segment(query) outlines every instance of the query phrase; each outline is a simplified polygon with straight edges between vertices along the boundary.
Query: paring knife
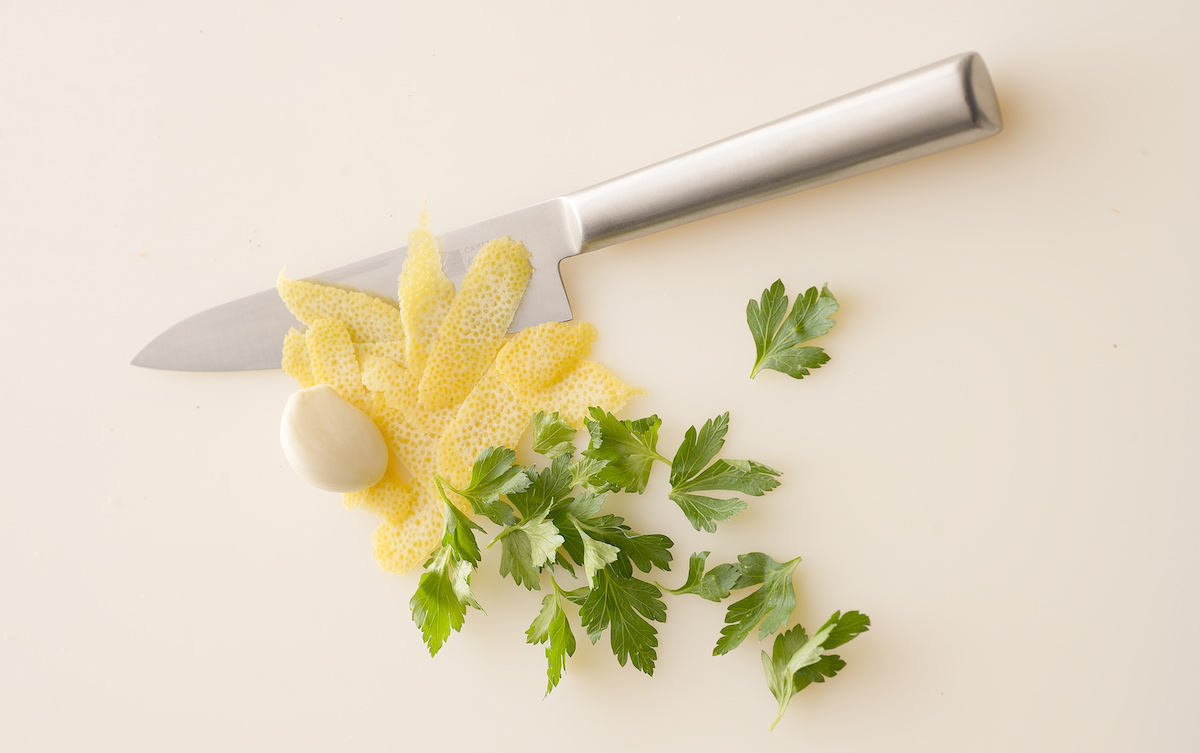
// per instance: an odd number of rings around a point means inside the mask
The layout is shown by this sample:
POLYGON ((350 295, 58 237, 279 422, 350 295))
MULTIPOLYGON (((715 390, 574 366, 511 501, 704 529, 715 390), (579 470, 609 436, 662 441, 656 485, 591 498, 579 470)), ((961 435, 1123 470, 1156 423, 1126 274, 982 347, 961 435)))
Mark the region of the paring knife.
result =
MULTIPOLYGON (((562 259, 682 224, 994 136, 1001 128, 1000 111, 986 66, 978 53, 963 53, 589 188, 443 234, 443 265, 447 275, 458 285, 479 248, 493 238, 508 236, 523 242, 531 253, 534 272, 512 326, 512 332, 541 322, 570 320, 571 310, 557 268, 562 259)), ((273 289, 212 308, 176 324, 147 345, 133 360, 134 366, 188 371, 224 371, 280 368, 282 342, 289 328, 298 324, 273 289)), ((355 289, 393 302, 406 250, 402 247, 306 279, 355 289)))

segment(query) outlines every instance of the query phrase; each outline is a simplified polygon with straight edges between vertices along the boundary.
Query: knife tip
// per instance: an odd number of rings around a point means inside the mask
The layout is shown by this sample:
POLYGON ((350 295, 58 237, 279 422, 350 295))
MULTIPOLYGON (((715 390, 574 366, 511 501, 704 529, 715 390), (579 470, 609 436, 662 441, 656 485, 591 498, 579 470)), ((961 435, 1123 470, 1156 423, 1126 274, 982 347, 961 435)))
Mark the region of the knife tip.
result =
POLYGON ((155 361, 152 356, 147 353, 147 348, 144 348, 130 360, 129 364, 135 367, 160 370, 167 368, 160 363, 155 361))

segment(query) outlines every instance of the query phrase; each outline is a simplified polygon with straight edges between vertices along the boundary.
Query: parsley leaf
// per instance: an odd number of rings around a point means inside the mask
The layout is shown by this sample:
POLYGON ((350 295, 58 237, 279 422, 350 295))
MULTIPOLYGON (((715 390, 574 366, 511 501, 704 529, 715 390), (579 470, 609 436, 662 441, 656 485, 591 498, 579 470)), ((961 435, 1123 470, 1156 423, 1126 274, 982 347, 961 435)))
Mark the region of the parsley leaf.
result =
POLYGON ((563 542, 563 538, 554 524, 546 519, 547 510, 543 510, 503 529, 492 542, 501 541, 502 548, 499 570, 501 576, 512 575, 514 581, 530 590, 540 590, 538 575, 543 567, 555 558, 556 551, 563 542))
POLYGON ((719 602, 730 595, 730 590, 743 572, 740 564, 734 563, 721 564, 704 573, 704 565, 710 552, 704 551, 690 555, 688 574, 684 584, 676 589, 663 588, 664 591, 677 595, 694 594, 712 602, 719 602))
POLYGON ((554 564, 561 567, 575 577, 575 567, 561 547, 556 551, 554 564))
POLYGON ((584 545, 580 537, 585 535, 595 540, 612 546, 619 550, 618 555, 607 567, 616 575, 631 578, 634 566, 647 574, 653 566, 666 571, 672 558, 670 548, 674 543, 663 534, 638 534, 625 524, 622 518, 612 514, 592 517, 578 516, 571 511, 576 508, 572 505, 557 511, 555 520, 564 538, 563 549, 578 563, 583 564, 585 555, 584 545))
POLYGON ((546 695, 548 695, 560 681, 564 670, 566 656, 573 656, 576 646, 576 641, 562 606, 561 600, 565 595, 551 577, 553 591, 544 597, 540 613, 526 632, 528 643, 534 644, 547 643, 545 653, 548 664, 547 672, 548 680, 546 695))
POLYGON ((481 610, 470 588, 469 579, 473 568, 470 563, 459 559, 451 547, 442 547, 430 560, 418 583, 418 588, 409 602, 414 622, 422 632, 422 637, 433 657, 444 644, 451 631, 459 631, 464 623, 467 605, 481 610))
POLYGON ((595 576, 596 572, 614 562, 620 554, 620 549, 616 546, 593 538, 586 533, 577 519, 571 520, 579 534, 582 553, 582 564, 589 589, 595 586, 595 576))
POLYGON ((511 574, 515 582, 531 590, 540 590, 538 575, 547 564, 558 559, 557 548, 565 542, 556 523, 548 518, 551 511, 565 504, 572 487, 569 459, 566 455, 560 455, 547 467, 530 477, 531 469, 526 475, 531 479, 525 488, 507 493, 507 501, 521 516, 520 521, 511 523, 499 532, 489 547, 497 541, 503 543, 499 571, 502 576, 511 574))
POLYGON ((751 379, 764 369, 774 369, 799 380, 831 359, 822 348, 800 345, 827 333, 836 323, 829 317, 838 310, 839 304, 825 285, 819 293, 813 286, 796 300, 790 314, 787 313, 788 301, 782 281, 778 280, 762 293, 761 301, 749 300, 746 311, 747 322, 756 345, 756 358, 751 375, 751 379))
POLYGON ((484 530, 451 505, 439 484, 444 503, 444 524, 441 547, 427 563, 410 604, 414 621, 421 630, 423 638, 432 655, 436 655, 452 630, 459 631, 465 619, 467 605, 481 609, 470 588, 469 577, 482 557, 473 530, 484 530))
POLYGON ((729 423, 729 413, 728 412, 707 421, 697 433, 695 426, 689 427, 671 462, 670 482, 673 487, 682 480, 690 478, 700 472, 717 454, 723 446, 729 423))
POLYGON ((455 507, 447 501, 444 506, 444 531, 442 541, 442 546, 449 547, 458 559, 470 563, 472 567, 477 566, 481 559, 481 553, 476 539, 473 530, 483 531, 484 529, 472 521, 455 507))
POLYGON ((598 516, 606 498, 606 493, 593 493, 586 490, 576 496, 563 498, 559 500, 552 510, 554 516, 565 514, 581 519, 586 519, 598 516))
MULTIPOLYGON (((596 573, 595 584, 580 601, 580 619, 593 644, 599 640, 604 630, 608 628, 611 648, 621 667, 629 660, 635 668, 652 676, 656 659, 657 631, 651 622, 666 622, 666 606, 661 600, 661 591, 653 585, 634 578, 615 575, 606 569, 596 573)), ((573 600, 581 599, 578 590, 567 595, 573 600)))
POLYGON ((790 616, 796 604, 796 600, 792 577, 795 568, 802 559, 798 557, 785 563, 777 562, 767 555, 759 552, 739 556, 738 561, 744 571, 730 588, 736 590, 756 585, 761 586, 749 595, 735 602, 728 607, 725 618, 726 624, 712 654, 717 655, 725 654, 737 646, 758 626, 758 638, 761 640, 784 624, 790 616))
POLYGON ((469 501, 475 513, 484 515, 497 525, 508 525, 517 522, 510 508, 499 499, 501 495, 511 494, 524 490, 531 483, 523 467, 515 464, 515 452, 505 447, 487 447, 481 451, 472 467, 472 474, 467 487, 461 490, 453 488, 440 477, 434 477, 442 497, 446 497, 444 489, 448 488, 469 501))
POLYGON ((747 504, 738 497, 720 499, 693 493, 699 491, 738 491, 753 496, 759 496, 778 486, 779 482, 774 478, 779 472, 755 461, 719 459, 698 475, 673 487, 668 497, 678 505, 694 528, 715 533, 717 523, 726 520, 746 508, 747 504))
POLYGON ((515 464, 515 451, 504 447, 487 447, 481 451, 474 462, 468 488, 459 491, 463 496, 484 498, 513 493, 527 487, 530 481, 525 475, 521 466, 515 464))
POLYGON ((569 424, 556 412, 546 414, 543 410, 532 415, 533 451, 552 459, 564 454, 570 457, 575 451, 574 443, 577 433, 576 429, 569 424))
POLYGON ((844 615, 837 611, 810 639, 800 625, 776 637, 770 656, 763 650, 761 657, 769 688, 779 703, 778 714, 770 729, 773 729, 785 712, 792 696, 814 682, 821 682, 836 675, 846 664, 839 656, 823 653, 851 640, 869 629, 870 617, 852 610, 844 615))
POLYGON ((521 490, 506 493, 507 500, 517 511, 521 518, 527 518, 548 511, 558 501, 570 494, 572 487, 569 459, 566 455, 560 455, 554 459, 550 465, 535 474, 531 467, 526 473, 530 483, 521 490))
POLYGON ((585 456, 573 463, 571 469, 574 485, 579 486, 593 493, 603 493, 614 489, 612 484, 599 478, 600 471, 606 466, 608 461, 585 456))
POLYGON ((747 507, 746 502, 736 497, 720 499, 693 493, 700 491, 736 491, 753 496, 759 496, 778 486, 779 472, 755 461, 733 460, 718 460, 705 467, 723 446, 729 423, 729 414, 725 413, 706 422, 698 432, 694 426, 689 428, 671 463, 670 481, 672 489, 668 497, 679 506, 695 529, 715 532, 717 523, 726 520, 747 507))
POLYGON ((640 494, 645 490, 654 460, 670 464, 669 460, 657 452, 658 430, 662 422, 656 415, 632 421, 623 421, 598 407, 592 407, 590 411, 591 419, 586 421, 590 437, 589 448, 582 453, 588 458, 607 461, 605 465, 596 472, 595 478, 610 485, 612 490, 623 490, 640 494))
POLYGON ((652 567, 669 571, 672 557, 670 549, 673 544, 672 540, 663 534, 639 534, 634 532, 627 526, 623 526, 622 536, 610 541, 621 550, 618 559, 609 567, 617 574, 632 575, 631 565, 644 573, 648 573, 652 567))

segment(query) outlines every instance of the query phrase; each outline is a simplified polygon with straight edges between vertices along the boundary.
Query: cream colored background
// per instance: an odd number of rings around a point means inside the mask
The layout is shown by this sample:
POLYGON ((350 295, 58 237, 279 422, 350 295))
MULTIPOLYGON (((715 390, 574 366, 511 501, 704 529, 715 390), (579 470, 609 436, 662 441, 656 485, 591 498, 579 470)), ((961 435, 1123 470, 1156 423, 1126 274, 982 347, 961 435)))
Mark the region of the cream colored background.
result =
POLYGON ((316 3, 0 2, 0 314, 3 330, 0 532, 0 751, 535 750, 561 744, 575 750, 1197 751, 1200 707, 1197 326, 1200 14, 1194 2, 776 2, 316 3), (777 729, 753 640, 725 658, 710 657, 724 608, 694 599, 671 599, 654 678, 618 667, 606 648, 582 644, 561 686, 545 701, 542 651, 523 642, 540 597, 499 582, 492 554, 475 585, 486 608, 431 661, 407 612, 415 579, 384 575, 370 559, 371 520, 302 485, 284 465, 275 432, 291 384, 281 373, 183 374, 139 370, 126 364, 146 341, 185 315, 271 285, 281 266, 302 275, 401 244, 426 197, 441 230, 554 197, 969 48, 982 52, 1000 93, 1007 129, 993 140, 592 254, 562 265, 576 313, 599 326, 598 359, 649 391, 630 411, 664 417, 663 446, 673 450, 688 425, 730 409, 729 452, 783 469, 783 486, 713 536, 695 533, 666 499, 661 469, 646 498, 619 504, 634 524, 674 536, 678 563, 702 547, 723 560, 752 549, 806 558, 797 571, 798 620, 811 627, 837 608, 868 611, 874 629, 840 651, 849 667, 834 681, 799 694, 777 729), (778 277, 794 291, 827 281, 844 305, 826 345, 834 361, 801 383, 769 372, 752 382, 744 303, 778 277))

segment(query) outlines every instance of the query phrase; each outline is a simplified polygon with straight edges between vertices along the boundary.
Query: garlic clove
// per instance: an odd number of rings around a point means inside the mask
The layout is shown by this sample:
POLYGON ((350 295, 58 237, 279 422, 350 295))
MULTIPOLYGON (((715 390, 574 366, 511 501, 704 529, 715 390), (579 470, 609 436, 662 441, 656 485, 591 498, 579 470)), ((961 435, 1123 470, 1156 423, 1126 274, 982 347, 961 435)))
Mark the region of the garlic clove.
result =
POLYGON ((388 462, 388 449, 379 428, 364 412, 344 399, 330 385, 317 385, 293 393, 286 404, 281 424, 281 443, 286 458, 298 475, 309 484, 328 491, 344 493, 353 492, 372 486, 384 476, 388 462))

